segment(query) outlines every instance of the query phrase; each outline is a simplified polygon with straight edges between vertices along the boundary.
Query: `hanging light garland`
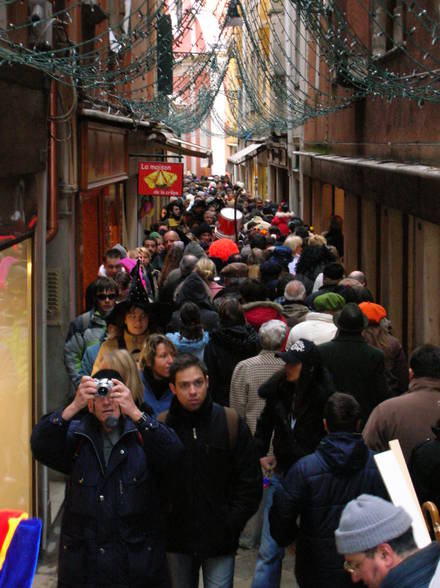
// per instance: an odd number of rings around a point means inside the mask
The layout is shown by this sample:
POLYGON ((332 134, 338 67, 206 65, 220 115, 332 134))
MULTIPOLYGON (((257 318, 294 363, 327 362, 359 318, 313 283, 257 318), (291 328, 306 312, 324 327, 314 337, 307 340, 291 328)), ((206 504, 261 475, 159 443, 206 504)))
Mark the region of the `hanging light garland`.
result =
MULTIPOLYGON (((382 1, 357 0, 360 13, 366 18, 373 37, 367 40, 355 28, 338 0, 276 0, 276 10, 269 10, 265 3, 237 2, 233 7, 243 22, 239 32, 227 25, 232 13, 229 2, 220 0, 214 10, 219 26, 217 38, 207 43, 206 37, 211 31, 202 30, 195 38, 195 21, 206 9, 204 0, 196 0, 173 25, 169 40, 173 45, 173 87, 171 95, 156 92, 158 66, 158 29, 160 18, 165 14, 178 14, 178 2, 160 2, 150 11, 149 0, 145 0, 113 26, 100 25, 97 34, 78 43, 68 39, 69 24, 74 20, 81 22, 82 3, 74 3, 61 10, 40 15, 38 22, 27 19, 0 27, 0 65, 24 64, 40 70, 64 84, 74 86, 82 97, 97 107, 119 108, 136 120, 160 121, 178 133, 186 133, 202 127, 207 133, 218 134, 220 128, 225 134, 237 137, 263 136, 271 132, 283 133, 312 119, 345 108, 357 100, 370 96, 391 100, 413 99, 421 107, 426 103, 440 102, 440 25, 437 15, 418 0, 400 0, 392 14, 382 1), (54 48, 22 43, 23 39, 36 37, 36 27, 43 32, 52 27, 52 34, 57 37, 54 48), (215 102, 219 92, 223 95, 227 111, 227 121, 216 109, 215 102), (387 59, 371 45, 393 50, 400 59, 387 59), (204 123, 210 115, 215 123, 211 129, 204 123)), ((19 0, 0 0, 0 7, 6 15, 19 0)))

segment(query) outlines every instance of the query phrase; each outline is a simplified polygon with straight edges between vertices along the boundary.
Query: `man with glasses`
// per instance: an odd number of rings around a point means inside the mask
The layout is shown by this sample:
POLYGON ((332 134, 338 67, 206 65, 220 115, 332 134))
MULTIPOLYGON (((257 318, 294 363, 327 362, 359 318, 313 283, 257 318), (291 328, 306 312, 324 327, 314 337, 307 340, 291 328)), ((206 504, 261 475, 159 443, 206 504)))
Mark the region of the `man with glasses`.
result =
POLYGON ((84 354, 87 348, 99 342, 106 330, 107 326, 105 318, 115 306, 118 291, 116 283, 112 279, 104 277, 99 277, 93 282, 91 290, 93 302, 93 308, 75 318, 70 324, 69 329, 64 346, 64 361, 67 372, 74 386, 77 387, 81 379, 80 373, 81 361, 84 354))
POLYGON ((431 583, 440 559, 440 545, 434 542, 422 549, 418 549, 413 536, 411 516, 401 507, 397 507, 378 497, 364 494, 347 504, 342 513, 338 528, 335 532, 336 548, 345 558, 344 569, 350 574, 353 583, 363 582, 369 588, 436 588, 431 583))

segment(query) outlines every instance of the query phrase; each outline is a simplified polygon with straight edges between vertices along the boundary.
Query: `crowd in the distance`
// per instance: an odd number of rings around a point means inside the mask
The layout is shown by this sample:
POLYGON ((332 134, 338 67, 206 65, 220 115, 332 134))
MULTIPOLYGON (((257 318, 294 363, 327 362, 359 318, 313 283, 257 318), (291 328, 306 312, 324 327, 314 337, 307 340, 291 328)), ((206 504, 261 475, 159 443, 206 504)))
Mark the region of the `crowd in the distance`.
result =
POLYGON ((32 447, 37 460, 71 475, 62 528, 59 573, 60 586, 132 586, 197 588, 200 568, 207 588, 232 588, 236 547, 259 547, 252 588, 280 588, 284 547, 296 544, 296 579, 300 588, 340 588, 361 580, 370 588, 440 587, 440 546, 434 543, 419 551, 413 540, 409 514, 391 504, 372 455, 388 448, 388 442, 397 437, 412 473, 420 500, 440 501, 440 439, 436 441, 440 423, 440 347, 424 344, 412 352, 409 364, 384 307, 375 301, 361 268, 345 274, 342 217, 332 215, 327 232, 316 234, 284 203, 250 197, 241 183, 232 184, 228 176, 198 178, 186 173, 183 197, 171 199, 138 248, 129 251, 119 244, 108 250, 86 295, 87 310, 71 322, 64 349, 65 365, 75 390, 63 408, 43 417, 33 432, 32 447))

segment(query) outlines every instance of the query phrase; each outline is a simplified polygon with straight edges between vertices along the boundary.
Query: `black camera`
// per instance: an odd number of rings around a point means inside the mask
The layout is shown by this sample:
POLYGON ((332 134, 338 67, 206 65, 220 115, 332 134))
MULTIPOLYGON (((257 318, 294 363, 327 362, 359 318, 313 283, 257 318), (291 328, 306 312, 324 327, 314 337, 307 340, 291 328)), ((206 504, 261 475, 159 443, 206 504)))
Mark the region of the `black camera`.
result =
POLYGON ((101 378, 103 379, 95 379, 96 387, 96 391, 97 395, 103 397, 107 395, 112 389, 113 387, 113 383, 110 379, 106 378, 101 378))

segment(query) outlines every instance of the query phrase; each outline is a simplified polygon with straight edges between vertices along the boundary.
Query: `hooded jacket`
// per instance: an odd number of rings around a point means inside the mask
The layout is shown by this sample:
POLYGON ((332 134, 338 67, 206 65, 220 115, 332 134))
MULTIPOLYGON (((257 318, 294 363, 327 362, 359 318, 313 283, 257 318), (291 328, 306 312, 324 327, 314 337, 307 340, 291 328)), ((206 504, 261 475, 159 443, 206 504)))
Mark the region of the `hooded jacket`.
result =
POLYGON ((364 492, 386 498, 387 494, 374 461, 373 454, 365 445, 360 434, 350 433, 332 433, 323 439, 315 452, 305 457, 292 466, 286 476, 281 482, 281 490, 277 491, 270 515, 271 534, 280 545, 287 545, 296 539, 296 577, 301 588, 349 588, 352 584, 350 576, 343 569, 343 556, 337 553, 334 538, 334 531, 338 527, 340 516, 345 504, 364 492), (295 523, 300 515, 299 526, 295 523))
POLYGON ((82 378, 79 373, 81 365, 82 358, 87 348, 100 342, 101 338, 107 330, 107 323, 104 317, 100 314, 98 310, 91 310, 76 317, 70 324, 69 329, 64 346, 64 362, 67 372, 76 388, 82 378))
POLYGON ((250 325, 238 325, 231 327, 222 327, 212 332, 209 343, 205 346, 204 359, 210 376, 209 385, 209 389, 213 400, 218 403, 224 406, 229 406, 229 400, 230 386, 233 372, 238 362, 258 354, 261 348, 257 333, 250 325))
POLYGON ((276 319, 286 323, 287 322, 283 314, 283 307, 275 302, 269 301, 255 301, 257 302, 252 302, 242 305, 242 309, 245 315, 246 321, 249 324, 258 331, 261 325, 270 320, 276 319))
MULTIPOLYGON (((185 279, 176 292, 175 302, 178 309, 188 300, 196 304, 200 308, 201 323, 204 329, 209 332, 218 327, 219 323, 218 314, 211 302, 209 289, 201 277, 197 274, 193 272, 185 279)), ((181 325, 179 311, 177 310, 172 313, 171 319, 167 326, 167 332, 173 332, 180 331, 181 325)))
POLYGON ((337 328, 333 321, 333 315, 323 312, 308 312, 304 317, 303 321, 293 327, 289 334, 287 342, 287 348, 300 339, 303 338, 311 341, 318 345, 325 343, 333 339, 337 332, 337 328))
POLYGON ((166 333, 167 338, 173 342, 177 349, 179 353, 190 353, 196 355, 199 359, 203 360, 203 356, 205 347, 209 341, 210 336, 208 332, 203 331, 203 335, 201 339, 189 339, 183 336, 179 333, 166 333))
POLYGON ((306 315, 310 312, 310 310, 306 303, 302 301, 295 301, 287 300, 283 298, 280 303, 282 307, 282 311, 285 318, 289 327, 291 328, 305 320, 306 315))

